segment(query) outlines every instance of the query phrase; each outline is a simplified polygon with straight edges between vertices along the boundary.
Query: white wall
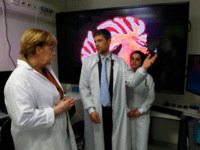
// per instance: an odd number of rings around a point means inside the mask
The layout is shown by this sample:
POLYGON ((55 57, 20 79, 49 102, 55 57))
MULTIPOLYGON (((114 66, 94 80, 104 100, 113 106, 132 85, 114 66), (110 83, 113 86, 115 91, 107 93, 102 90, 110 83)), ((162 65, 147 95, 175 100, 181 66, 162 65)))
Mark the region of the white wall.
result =
MULTIPOLYGON (((104 8, 117 7, 134 6, 138 5, 157 4, 162 3, 179 2, 183 2, 183 0, 67 0, 67 11, 77 11, 84 10, 97 9, 104 8)), ((188 34, 188 39, 187 54, 200 54, 200 21, 200 10, 199 8, 200 4, 200 0, 187 0, 190 2, 189 19, 192 25, 192 29, 188 34)), ((177 121, 172 121, 170 124, 173 126, 169 127, 169 124, 165 123, 166 122, 158 119, 157 117, 156 121, 152 124, 156 125, 152 132, 152 137, 155 139, 161 139, 159 140, 175 143, 177 144, 178 138, 178 132, 179 122, 177 121), (158 132, 162 131, 162 130, 169 134, 167 136, 158 132)), ((171 94, 165 93, 156 93, 156 96, 155 103, 162 104, 166 101, 169 101, 169 103, 173 103, 183 105, 200 105, 200 98, 199 96, 186 91, 185 91, 184 95, 171 94)))
POLYGON ((50 4, 60 8, 62 11, 66 11, 67 5, 67 1, 65 0, 40 0, 42 1, 50 4))
MULTIPOLYGON (((21 56, 19 55, 20 47, 20 42, 22 34, 28 29, 33 28, 37 28, 46 30, 53 34, 56 38, 56 23, 54 22, 43 21, 39 19, 35 20, 35 17, 32 17, 24 14, 20 14, 12 11, 7 10, 7 18, 8 36, 11 46, 11 56, 15 64, 17 63, 17 59, 21 56), (36 25, 35 23, 36 20, 36 25)), ((0 71, 12 70, 14 69, 14 65, 12 64, 11 60, 8 55, 8 45, 4 33, 5 29, 3 29, 3 12, 1 6, 0 9, 0 57, 0 71)), ((48 3, 57 7, 61 7, 61 10, 64 11, 66 10, 66 1, 64 0, 60 0, 60 4, 58 1, 55 6, 55 1, 48 1, 42 0, 48 3)), ((58 74, 58 67, 57 55, 53 60, 52 65, 57 76, 58 74)), ((55 47, 55 52, 57 52, 57 47, 55 47)))
MULTIPOLYGON (((35 19, 31 17, 23 15, 20 15, 12 12, 8 12, 7 15, 8 36, 11 46, 11 56, 15 64, 17 63, 17 59, 21 56, 19 54, 20 48, 20 43, 21 37, 26 30, 31 28, 35 28, 35 19)), ((8 50, 7 52, 8 47, 4 34, 3 28, 3 24, 2 11, 0 13, 0 23, 0 38, 3 40, 0 40, 0 69, 1 71, 12 70, 14 69, 14 67, 9 57, 8 56, 8 50), (7 65, 10 64, 10 66, 7 65)), ((56 27, 55 23, 47 22, 45 22, 37 20, 36 28, 38 28, 46 30, 50 32, 55 36, 56 36, 56 27)), ((56 74, 58 74, 57 65, 57 57, 55 57, 52 63, 56 74)), ((57 48, 55 48, 56 53, 57 52, 57 48)))

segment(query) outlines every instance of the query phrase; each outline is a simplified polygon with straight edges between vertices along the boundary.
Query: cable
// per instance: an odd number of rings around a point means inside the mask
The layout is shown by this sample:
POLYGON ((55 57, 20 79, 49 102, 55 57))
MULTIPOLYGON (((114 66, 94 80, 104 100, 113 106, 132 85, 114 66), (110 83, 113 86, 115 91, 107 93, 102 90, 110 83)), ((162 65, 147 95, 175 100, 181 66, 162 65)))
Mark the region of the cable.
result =
POLYGON ((37 5, 36 3, 36 10, 37 8, 36 12, 35 25, 35 29, 37 24, 38 11, 38 1, 36 1, 37 5))
POLYGON ((188 32, 192 31, 191 30, 191 22, 189 21, 188 20, 189 28, 188 32))
MULTIPOLYGON (((185 77, 186 79, 187 75, 186 73, 185 77)), ((185 69, 188 70, 187 66, 185 69)), ((188 71, 187 70, 187 72, 188 72, 188 71)))
MULTIPOLYGON (((4 33, 3 31, 5 38, 6 36, 5 23, 5 7, 3 1, 4 0, 2 0, 2 4, 3 18, 3 29, 4 33)), ((9 55, 7 55, 6 56, 5 60, 6 59, 7 60, 7 64, 10 69, 12 70, 11 65, 10 67, 9 63, 10 65, 9 60, 7 57, 8 56, 9 57, 9 55)), ((9 53, 9 51, 7 52, 9 53)), ((7 48, 6 47, 6 49, 7 49, 7 48)), ((7 68, 7 67, 6 66, 6 68, 7 68)))
POLYGON ((2 6, 3 10, 3 14, 4 20, 3 18, 4 22, 3 25, 3 29, 5 32, 6 39, 9 47, 9 53, 8 53, 11 60, 15 67, 16 69, 16 66, 14 62, 11 57, 10 52, 11 54, 11 47, 8 37, 7 23, 6 18, 6 5, 5 0, 2 0, 2 4, 4 4, 2 6), (5 23, 5 28, 4 26, 5 23))

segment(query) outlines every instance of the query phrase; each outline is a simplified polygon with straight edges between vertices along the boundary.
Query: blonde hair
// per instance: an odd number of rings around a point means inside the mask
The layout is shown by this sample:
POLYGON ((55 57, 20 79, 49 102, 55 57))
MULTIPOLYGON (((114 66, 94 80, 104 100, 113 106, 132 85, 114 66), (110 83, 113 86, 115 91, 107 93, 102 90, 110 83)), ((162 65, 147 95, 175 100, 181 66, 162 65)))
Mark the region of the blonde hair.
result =
POLYGON ((39 46, 41 47, 46 46, 50 46, 57 45, 57 41, 55 37, 50 33, 47 31, 40 29, 29 29, 25 31, 21 38, 21 48, 19 54, 26 56, 29 55, 34 55, 36 52, 36 47, 39 46))

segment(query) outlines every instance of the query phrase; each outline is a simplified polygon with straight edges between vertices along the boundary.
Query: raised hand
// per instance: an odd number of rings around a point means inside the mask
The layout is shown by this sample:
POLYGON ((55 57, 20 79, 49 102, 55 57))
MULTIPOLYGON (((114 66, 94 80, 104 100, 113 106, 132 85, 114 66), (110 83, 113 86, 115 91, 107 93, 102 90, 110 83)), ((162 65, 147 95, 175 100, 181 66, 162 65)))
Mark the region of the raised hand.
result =
POLYGON ((146 70, 147 69, 153 65, 157 57, 157 54, 155 54, 150 60, 151 54, 149 54, 145 60, 144 59, 143 66, 146 70))

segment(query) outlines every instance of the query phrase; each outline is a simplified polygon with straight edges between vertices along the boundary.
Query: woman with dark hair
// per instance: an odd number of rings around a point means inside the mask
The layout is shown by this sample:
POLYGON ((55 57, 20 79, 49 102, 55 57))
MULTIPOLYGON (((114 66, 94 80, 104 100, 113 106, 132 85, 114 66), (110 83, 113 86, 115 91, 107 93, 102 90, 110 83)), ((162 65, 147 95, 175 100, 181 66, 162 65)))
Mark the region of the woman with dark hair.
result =
MULTIPOLYGON (((131 148, 131 150, 147 150, 148 144, 148 139, 150 120, 150 114, 149 110, 155 98, 154 83, 153 79, 150 74, 148 74, 145 80, 138 85, 138 86, 134 88, 128 87, 127 92, 127 107, 128 118, 128 123, 129 145, 131 148)), ((136 72, 138 68, 142 66, 145 59, 145 55, 140 51, 134 51, 130 56, 130 65, 134 72, 136 72)))

